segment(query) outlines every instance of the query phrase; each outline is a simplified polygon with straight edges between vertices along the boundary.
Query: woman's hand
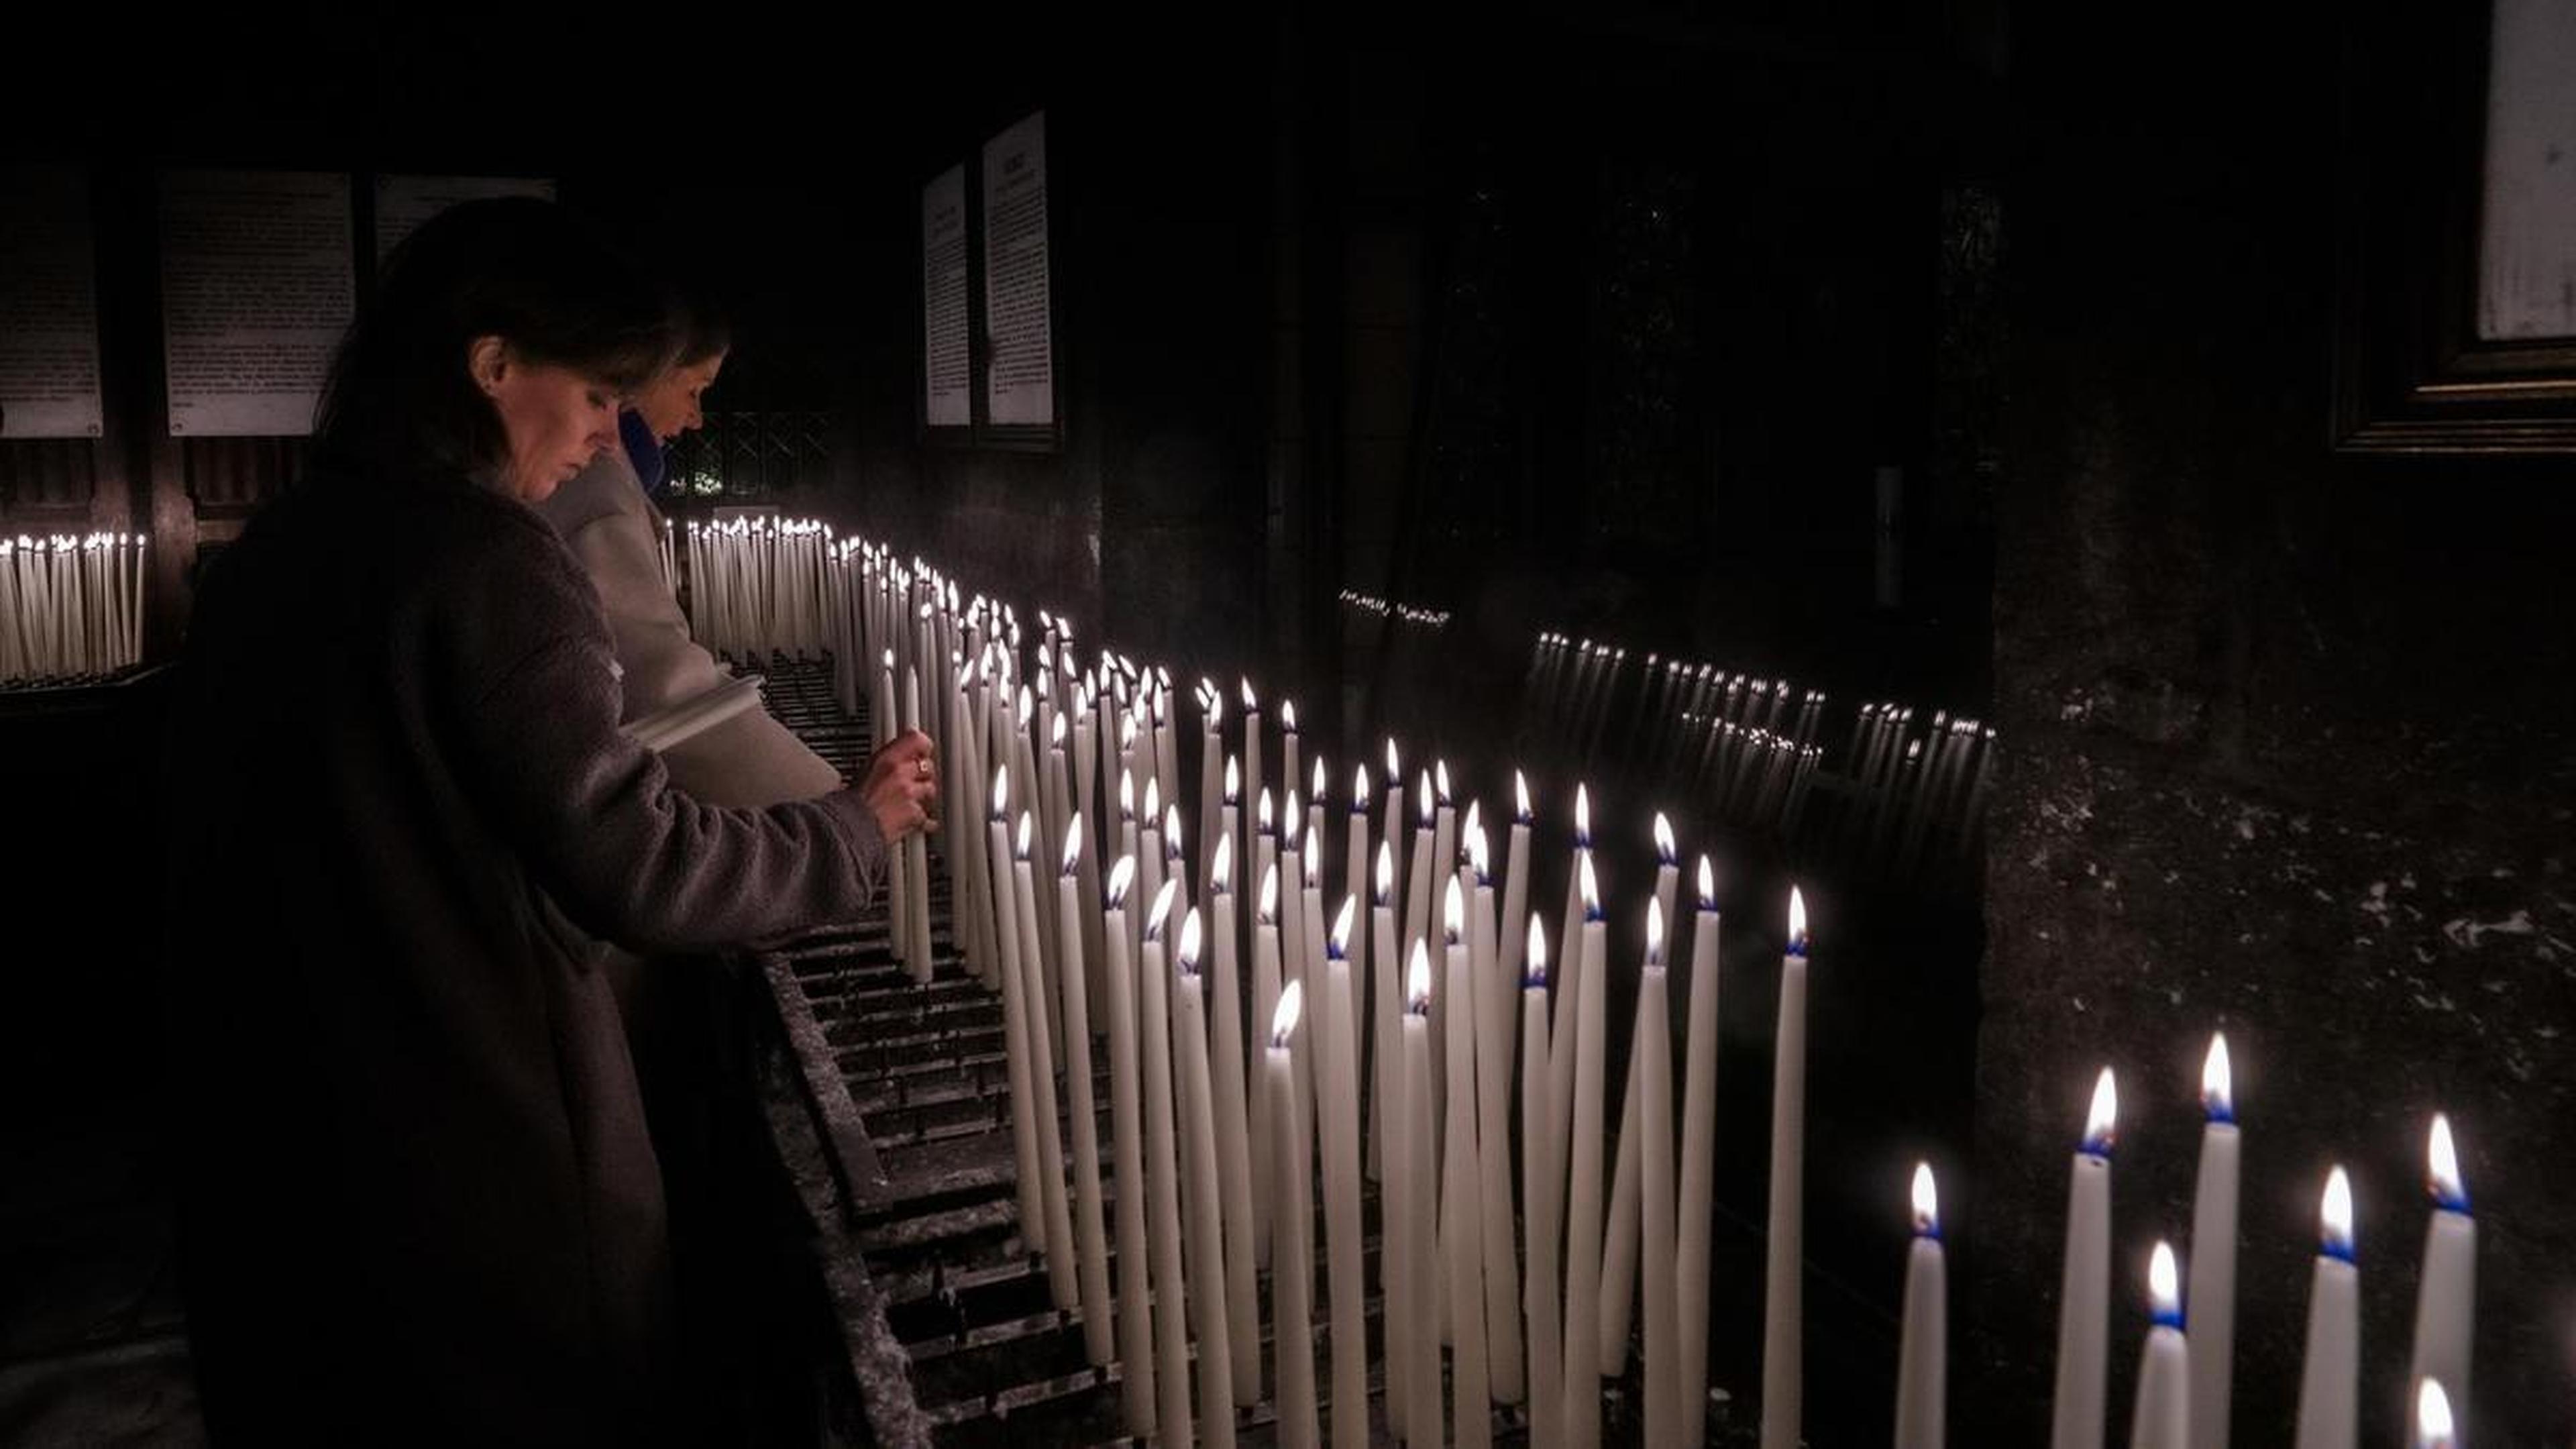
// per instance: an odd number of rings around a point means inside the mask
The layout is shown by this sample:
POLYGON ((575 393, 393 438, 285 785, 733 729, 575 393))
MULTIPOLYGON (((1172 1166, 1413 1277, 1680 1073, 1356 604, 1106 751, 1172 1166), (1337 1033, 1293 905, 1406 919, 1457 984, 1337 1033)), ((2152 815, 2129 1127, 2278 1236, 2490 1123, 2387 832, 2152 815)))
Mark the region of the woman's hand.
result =
POLYGON ((917 831, 937 831, 938 772, 930 737, 919 731, 908 731, 883 744, 874 754, 865 779, 859 788, 862 799, 875 817, 884 839, 890 846, 917 831))

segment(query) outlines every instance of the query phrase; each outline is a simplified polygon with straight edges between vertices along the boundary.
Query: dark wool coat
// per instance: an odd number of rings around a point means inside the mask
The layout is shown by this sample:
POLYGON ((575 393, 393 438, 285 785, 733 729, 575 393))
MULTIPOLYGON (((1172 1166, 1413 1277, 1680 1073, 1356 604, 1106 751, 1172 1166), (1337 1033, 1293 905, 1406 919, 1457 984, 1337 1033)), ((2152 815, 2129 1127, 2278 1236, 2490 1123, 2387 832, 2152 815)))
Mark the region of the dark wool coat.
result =
POLYGON ((705 807, 671 789, 656 757, 623 737, 610 633, 585 573, 547 525, 521 503, 468 483, 323 480, 274 504, 216 561, 203 585, 177 682, 172 750, 172 1025, 176 1036, 182 1269, 205 1410, 219 1444, 626 1444, 652 1442, 672 1422, 659 1399, 672 1335, 663 1199, 616 1007, 584 935, 674 952, 732 946, 858 915, 883 877, 884 842, 855 793, 754 811, 705 807))

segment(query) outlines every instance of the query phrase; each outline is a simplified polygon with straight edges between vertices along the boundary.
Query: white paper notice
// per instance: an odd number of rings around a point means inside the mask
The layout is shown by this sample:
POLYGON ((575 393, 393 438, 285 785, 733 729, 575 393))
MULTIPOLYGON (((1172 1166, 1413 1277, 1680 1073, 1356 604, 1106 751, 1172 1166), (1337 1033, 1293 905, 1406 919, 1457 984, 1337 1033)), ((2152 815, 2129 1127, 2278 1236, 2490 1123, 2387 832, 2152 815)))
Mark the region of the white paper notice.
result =
POLYGON ((102 432, 95 267, 87 187, 80 171, 64 168, 27 168, 0 172, 0 438, 98 437, 102 432))
POLYGON ((404 175, 384 175, 376 180, 374 219, 378 263, 423 222, 459 202, 509 196, 528 196, 551 200, 556 196, 556 184, 550 179, 404 175))
POLYGON ((986 388, 990 423, 1050 425, 1054 422, 1049 291, 1044 113, 1040 111, 986 143, 983 159, 985 322, 991 340, 986 388))
POLYGON ((353 315, 354 288, 349 180, 344 174, 192 171, 165 174, 161 190, 163 314, 170 431, 173 436, 287 436, 308 434, 333 352, 353 315))
POLYGON ((2567 103, 2569 77, 2576 66, 2576 9, 2559 0, 2496 0, 2493 9, 2481 242, 2480 337, 2489 340, 2576 337, 2576 161, 2576 108, 2567 103))
POLYGON ((965 426, 971 424, 971 381, 965 202, 965 168, 961 165, 948 170, 924 188, 922 207, 924 275, 926 420, 930 427, 965 426))

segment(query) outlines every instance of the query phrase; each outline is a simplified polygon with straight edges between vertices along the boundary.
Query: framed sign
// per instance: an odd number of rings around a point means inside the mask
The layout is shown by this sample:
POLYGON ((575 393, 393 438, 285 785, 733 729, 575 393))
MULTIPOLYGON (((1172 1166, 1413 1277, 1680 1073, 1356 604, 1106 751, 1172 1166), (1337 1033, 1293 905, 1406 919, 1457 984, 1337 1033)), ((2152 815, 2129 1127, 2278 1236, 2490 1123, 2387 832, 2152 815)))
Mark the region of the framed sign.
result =
POLYGON ((2495 0, 2448 5, 2421 0, 2389 16, 2358 10, 2354 23, 2372 27, 2349 54, 2342 112, 2333 441, 2345 452, 2438 454, 2576 452, 2576 112, 2564 100, 2576 87, 2576 9, 2556 0, 2495 0))

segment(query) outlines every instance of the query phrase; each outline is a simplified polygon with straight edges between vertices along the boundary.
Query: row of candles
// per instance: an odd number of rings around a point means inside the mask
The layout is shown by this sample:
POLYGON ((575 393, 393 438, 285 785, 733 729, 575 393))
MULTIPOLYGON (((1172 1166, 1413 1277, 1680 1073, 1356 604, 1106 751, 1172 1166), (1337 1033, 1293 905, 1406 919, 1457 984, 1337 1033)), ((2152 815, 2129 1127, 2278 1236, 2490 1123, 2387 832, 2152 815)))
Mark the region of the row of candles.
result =
MULTIPOLYGON (((1557 949, 1529 902, 1531 802, 1521 779, 1499 888, 1476 802, 1458 812, 1442 765, 1424 773, 1409 851, 1393 741, 1381 815, 1365 767, 1353 772, 1343 865, 1374 859, 1324 930, 1325 765, 1315 760, 1302 812, 1294 705, 1269 736, 1247 681, 1238 735, 1226 737, 1223 693, 1202 680, 1201 856, 1188 855, 1168 674, 1107 654, 1054 710, 1074 640, 1069 622, 1043 615, 1037 670, 1019 682, 1017 618, 854 540, 837 550, 848 637, 878 655, 877 704, 941 734, 955 820, 986 822, 982 849, 955 842, 960 958, 1003 998, 1021 1221, 1060 1308, 1078 1313, 1092 1362, 1120 1364, 1130 1431, 1230 1444, 1236 1407, 1272 1397, 1288 1444, 1366 1443, 1362 1184, 1381 1184, 1386 1418, 1406 1443, 1488 1442, 1494 1404, 1526 1404, 1535 1443, 1598 1444, 1602 1380, 1623 1373, 1634 1321, 1642 1347, 1646 1443, 1693 1445, 1704 1435, 1718 985, 1714 872, 1700 860, 1677 1081, 1665 922, 1676 919, 1680 856, 1660 815, 1629 1064, 1609 1163, 1605 925, 1582 790, 1557 949), (1324 1422, 1308 1346, 1319 1199, 1331 1392, 1324 1422), (1266 782, 1265 744, 1277 745, 1288 804, 1240 829, 1243 776, 1266 782), (1093 1036, 1107 1037, 1111 1088, 1107 1192, 1089 1064, 1093 1036), (1264 1382, 1255 1286, 1272 1272, 1275 1360, 1264 1382), (1033 860, 1040 818, 1063 851, 1053 872, 1033 860), (1270 1049, 1255 1062, 1245 1028, 1267 1022, 1270 1049), (1248 912, 1233 887, 1248 874, 1262 883, 1248 912), (1187 1364, 1194 1344, 1204 1364, 1193 1406, 1187 1364), (1119 778, 1115 823, 1096 778, 1119 778), (1037 783, 1014 815, 1013 779, 1037 783), (922 713, 924 663, 939 706, 922 713)), ((2154 1311, 2130 1430, 2133 1447, 2224 1449, 2231 1387, 2239 1139, 2224 1038, 2210 1047, 2188 1297, 2167 1246, 2149 1264, 2154 1311)), ((1798 1443, 1804 1375, 1801 1279, 1807 941, 1802 900, 1792 891, 1776 1033, 1761 1400, 1765 1449, 1798 1443)), ((2105 1070, 2073 1169, 2063 1273, 2052 1449, 2105 1442, 2114 1081, 2105 1070)), ((2429 1140, 2434 1205, 2419 1293, 2414 1360, 2419 1445, 2463 1442, 2476 1241, 2446 1119, 2429 1140)), ((2358 1283, 2347 1177, 2337 1168, 2327 1183, 2296 1434, 2299 1449, 2358 1442, 2358 1283)), ((1917 1167, 1895 1408, 1899 1448, 1944 1442, 1947 1302, 1937 1208, 1929 1167, 1917 1167)), ((927 980, 926 876, 917 858, 895 915, 927 980)))
MULTIPOLYGON (((766 658, 774 650, 800 658, 816 657, 826 649, 826 576, 837 540, 829 526, 813 519, 736 518, 721 522, 689 521, 685 533, 691 631, 701 643, 735 658, 766 658)), ((668 570, 678 561, 666 523, 664 568, 668 570)))
POLYGON ((0 539, 0 684, 107 676, 140 663, 142 649, 143 591, 148 540, 140 534, 95 533, 0 539))
POLYGON ((1452 616, 1450 611, 1435 609, 1422 605, 1390 601, 1354 590, 1345 589, 1339 594, 1338 600, 1342 605, 1403 623, 1435 629, 1446 627, 1452 616))

